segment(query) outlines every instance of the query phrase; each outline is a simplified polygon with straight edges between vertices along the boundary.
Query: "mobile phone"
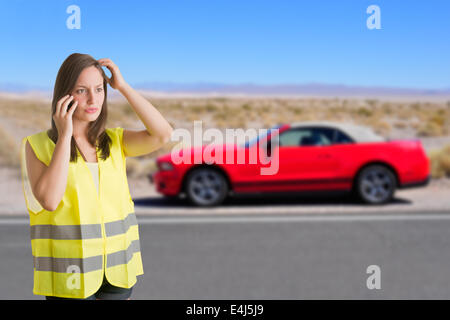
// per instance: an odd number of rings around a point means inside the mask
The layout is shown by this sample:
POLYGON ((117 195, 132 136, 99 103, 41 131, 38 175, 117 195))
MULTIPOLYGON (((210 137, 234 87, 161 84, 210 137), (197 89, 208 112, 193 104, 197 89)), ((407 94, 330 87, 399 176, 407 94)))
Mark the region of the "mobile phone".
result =
POLYGON ((71 101, 68 106, 67 109, 68 112, 72 106, 74 102, 75 101, 71 101))

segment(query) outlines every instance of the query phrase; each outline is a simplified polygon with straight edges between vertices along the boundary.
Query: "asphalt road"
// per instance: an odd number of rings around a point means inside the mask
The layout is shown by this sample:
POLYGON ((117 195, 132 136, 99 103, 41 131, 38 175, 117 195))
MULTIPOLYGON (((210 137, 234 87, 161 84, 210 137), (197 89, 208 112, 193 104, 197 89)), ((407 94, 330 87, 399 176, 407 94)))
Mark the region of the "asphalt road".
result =
MULTIPOLYGON (((139 277, 132 298, 137 299, 450 299, 450 212, 368 214, 363 212, 353 214, 276 215, 205 215, 137 216, 140 227, 141 247, 145 274, 139 277), (369 275, 366 268, 371 265, 377 265, 380 269, 380 289, 368 289, 366 282, 369 275)), ((2 217, 0 221, 0 299, 44 299, 32 294, 32 259, 27 218, 2 217)))

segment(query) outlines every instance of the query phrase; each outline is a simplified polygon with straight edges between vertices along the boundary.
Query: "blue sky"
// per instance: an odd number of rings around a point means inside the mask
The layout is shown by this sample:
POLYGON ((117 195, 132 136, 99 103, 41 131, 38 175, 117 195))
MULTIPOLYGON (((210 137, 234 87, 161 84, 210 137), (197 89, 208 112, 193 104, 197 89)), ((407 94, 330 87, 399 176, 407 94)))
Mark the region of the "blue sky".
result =
POLYGON ((351 0, 319 1, 209 0, 109 1, 51 0, 29 1, 0 1, 0 84, 10 83, 31 86, 52 87, 59 67, 66 57, 73 52, 88 53, 97 58, 109 57, 118 65, 127 81, 133 85, 148 82, 164 82, 187 83, 205 82, 231 84, 249 83, 262 84, 294 84, 313 83, 440 89, 450 87, 450 1, 351 0), (372 3, 381 8, 381 30, 370 30, 365 26, 368 15, 365 10, 372 3), (81 30, 68 30, 66 8, 74 3, 81 8, 81 30))

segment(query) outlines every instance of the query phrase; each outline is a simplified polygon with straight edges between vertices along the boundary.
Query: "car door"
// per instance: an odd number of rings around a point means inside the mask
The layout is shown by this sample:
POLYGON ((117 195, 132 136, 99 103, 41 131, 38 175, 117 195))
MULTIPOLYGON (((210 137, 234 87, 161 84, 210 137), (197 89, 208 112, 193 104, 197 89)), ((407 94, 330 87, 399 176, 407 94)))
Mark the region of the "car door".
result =
POLYGON ((333 143, 334 131, 332 128, 320 127, 301 127, 294 128, 281 134, 279 138, 279 173, 277 177, 278 183, 283 189, 292 190, 312 190, 324 188, 327 184, 332 183, 339 166, 338 160, 334 157, 333 150, 333 143))
MULTIPOLYGON (((278 174, 278 163, 274 164, 271 156, 267 151, 271 149, 270 143, 268 147, 268 141, 270 142, 274 136, 278 137, 280 133, 289 128, 289 125, 277 125, 270 129, 267 135, 263 134, 256 139, 249 141, 246 145, 241 148, 240 152, 244 152, 245 163, 241 164, 229 165, 228 169, 232 178, 232 183, 233 189, 237 192, 250 192, 269 191, 274 190, 274 186, 273 181, 278 174)), ((277 143, 274 143, 272 152, 277 153, 277 143)), ((278 156, 276 160, 278 162, 278 156)))
POLYGON ((335 164, 331 167, 332 171, 330 174, 330 178, 335 180, 339 185, 339 189, 347 189, 351 188, 351 184, 353 179, 351 172, 353 172, 356 162, 358 158, 358 149, 355 147, 356 145, 355 141, 342 131, 337 128, 334 131, 333 144, 328 148, 331 156, 335 164))
MULTIPOLYGON (((237 191, 284 191, 307 190, 314 190, 326 187, 336 175, 339 163, 333 155, 332 145, 334 132, 332 128, 310 127, 297 127, 282 131, 278 137, 278 143, 274 143, 273 153, 272 157, 278 157, 278 169, 275 174, 267 175, 261 175, 261 168, 267 168, 268 165, 262 165, 259 163, 255 165, 245 165, 245 169, 240 171, 234 185, 237 191)), ((266 141, 262 141, 260 145, 262 149, 266 149, 266 141)))

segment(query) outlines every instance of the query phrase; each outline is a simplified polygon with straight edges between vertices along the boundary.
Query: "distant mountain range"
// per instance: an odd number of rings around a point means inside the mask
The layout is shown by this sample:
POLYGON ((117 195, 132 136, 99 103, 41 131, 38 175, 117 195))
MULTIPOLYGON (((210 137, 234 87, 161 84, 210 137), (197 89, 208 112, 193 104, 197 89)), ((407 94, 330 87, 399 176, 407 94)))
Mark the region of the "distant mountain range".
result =
POLYGON ((437 89, 433 90, 427 89, 396 88, 375 86, 371 87, 359 86, 351 86, 336 84, 324 84, 318 83, 296 84, 263 85, 250 83, 244 84, 233 85, 209 83, 181 84, 177 83, 148 83, 135 85, 138 89, 149 89, 157 91, 176 92, 184 92, 207 93, 213 92, 222 93, 268 94, 324 94, 328 95, 341 94, 416 94, 424 95, 445 94, 450 94, 450 88, 444 89, 437 89))
MULTIPOLYGON (((150 82, 136 84, 133 87, 149 95, 166 96, 252 96, 285 97, 292 96, 335 97, 355 97, 378 98, 417 98, 446 100, 450 100, 450 88, 444 89, 423 89, 401 88, 374 86, 370 87, 366 86, 351 86, 336 84, 323 84, 319 83, 297 84, 288 84, 266 85, 247 83, 234 85, 215 83, 204 83, 200 82, 187 84, 166 82, 150 82)), ((27 95, 51 96, 53 88, 12 84, 0 84, 0 92, 18 95, 24 94, 27 95)), ((110 91, 112 97, 119 95, 117 91, 110 91)))

